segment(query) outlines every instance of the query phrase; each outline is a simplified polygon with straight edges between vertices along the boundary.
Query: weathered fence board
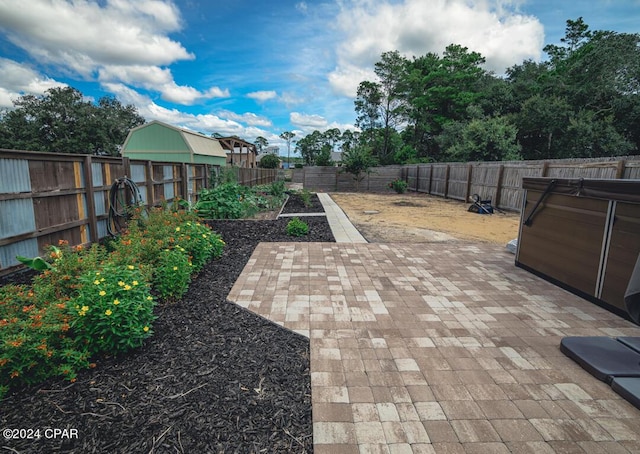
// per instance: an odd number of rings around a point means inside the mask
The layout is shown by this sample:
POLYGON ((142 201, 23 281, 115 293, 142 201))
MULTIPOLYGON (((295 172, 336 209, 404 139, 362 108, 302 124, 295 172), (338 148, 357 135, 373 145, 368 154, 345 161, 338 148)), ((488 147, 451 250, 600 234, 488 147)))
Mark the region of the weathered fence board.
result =
MULTIPOLYGON (((633 179, 640 179, 640 155, 627 157, 538 161, 482 162, 466 163, 440 163, 377 167, 359 183, 358 191, 389 192, 389 183, 397 178, 405 180, 410 191, 430 194, 469 202, 475 193, 483 200, 490 199, 496 207, 507 210, 519 211, 522 200, 521 182, 523 177, 542 177, 612 179, 616 178, 633 179)), ((303 184, 308 190, 330 192, 348 192, 357 191, 353 176, 336 167, 306 167, 293 170, 292 181, 303 184)))
MULTIPOLYGON (((177 198, 195 201, 200 190, 209 186, 211 175, 218 175, 218 169, 204 164, 168 163, 148 161, 132 161, 127 158, 105 157, 74 154, 43 153, 11 150, 0 150, 0 275, 17 264, 16 255, 33 256, 41 254, 47 245, 54 244, 63 239, 74 245, 98 241, 108 235, 109 190, 117 178, 130 177, 139 188, 143 204, 153 206, 166 202, 171 203, 177 198)), ((245 185, 268 184, 277 178, 277 169, 237 169, 238 182, 245 185)))

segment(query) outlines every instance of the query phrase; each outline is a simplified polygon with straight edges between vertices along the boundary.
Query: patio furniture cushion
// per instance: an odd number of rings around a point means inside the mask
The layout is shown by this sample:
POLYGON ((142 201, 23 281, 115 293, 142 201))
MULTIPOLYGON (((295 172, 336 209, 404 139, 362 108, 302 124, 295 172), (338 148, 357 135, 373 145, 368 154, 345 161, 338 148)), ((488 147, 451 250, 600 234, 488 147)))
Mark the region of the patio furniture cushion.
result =
POLYGON ((612 389, 626 400, 636 407, 640 409, 640 378, 632 377, 615 377, 613 380, 611 385, 612 389))
POLYGON ((640 354, 640 337, 618 337, 617 340, 618 341, 640 354))
POLYGON ((614 377, 640 377, 640 354, 615 339, 607 337, 566 337, 561 340, 560 350, 565 354, 598 379, 610 384, 614 377))

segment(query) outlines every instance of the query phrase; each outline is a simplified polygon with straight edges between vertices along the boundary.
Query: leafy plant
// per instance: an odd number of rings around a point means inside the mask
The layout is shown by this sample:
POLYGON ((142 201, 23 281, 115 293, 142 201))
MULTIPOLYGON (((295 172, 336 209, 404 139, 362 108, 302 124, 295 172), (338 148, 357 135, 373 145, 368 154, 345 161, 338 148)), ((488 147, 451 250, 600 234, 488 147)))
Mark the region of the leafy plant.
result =
POLYGON ((307 208, 311 206, 311 192, 307 189, 302 189, 299 194, 303 202, 303 203, 307 208))
POLYGON ((293 236, 299 237, 308 234, 309 229, 308 224, 296 217, 289 221, 286 227, 286 231, 288 235, 293 236))
POLYGON ((79 276, 88 270, 95 269, 107 256, 107 250, 99 244, 94 244, 88 249, 80 246, 71 248, 66 240, 60 240, 57 247, 51 245, 47 248, 51 262, 50 267, 34 277, 32 288, 39 301, 55 301, 64 302, 76 294, 79 287, 79 276))
POLYGON ((399 179, 397 179, 389 183, 388 187, 394 190, 395 190, 396 193, 401 194, 405 193, 407 189, 408 185, 406 181, 399 179))
POLYGON ((78 370, 87 367, 89 354, 84 345, 76 344, 70 334, 70 316, 67 312, 65 304, 39 300, 37 295, 25 286, 8 285, 0 288, 0 400, 10 387, 38 383, 50 377, 60 375, 73 380, 78 370))
POLYGON ((185 252, 191 260, 194 272, 200 271, 205 264, 211 259, 221 257, 225 243, 219 235, 211 230, 208 226, 196 221, 188 221, 177 226, 173 231, 175 247, 185 252))
POLYGON ((154 268, 152 286, 160 298, 167 300, 174 300, 180 297, 187 291, 192 270, 192 265, 186 253, 180 246, 179 249, 166 249, 162 251, 154 268))
POLYGON ((141 345, 144 339, 152 334, 151 325, 154 319, 153 310, 155 302, 150 293, 149 286, 140 270, 135 265, 119 266, 107 263, 96 271, 87 272, 80 277, 81 287, 78 296, 67 302, 67 307, 74 317, 71 323, 77 341, 86 344, 89 351, 95 353, 103 351, 112 353, 123 352, 141 345))
POLYGON ((199 193, 199 198, 194 207, 198 215, 206 219, 238 219, 243 217, 245 210, 242 202, 245 194, 241 189, 242 187, 236 183, 223 183, 212 189, 204 189, 199 193))
POLYGON ((274 180, 270 185, 270 194, 275 197, 278 198, 283 199, 286 191, 286 185, 284 180, 274 180))

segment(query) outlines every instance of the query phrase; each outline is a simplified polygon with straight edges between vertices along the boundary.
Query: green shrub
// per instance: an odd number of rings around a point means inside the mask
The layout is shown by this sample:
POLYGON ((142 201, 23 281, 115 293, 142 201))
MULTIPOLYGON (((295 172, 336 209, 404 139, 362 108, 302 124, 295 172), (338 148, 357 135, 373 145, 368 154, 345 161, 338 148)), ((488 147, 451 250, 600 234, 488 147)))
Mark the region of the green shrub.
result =
POLYGON ((300 192, 300 196, 303 202, 303 203, 307 208, 311 206, 311 192, 307 189, 302 189, 300 192))
POLYGON ((221 256, 225 244, 221 237, 207 226, 199 222, 192 221, 188 221, 176 227, 173 233, 176 247, 180 247, 184 249, 191 260, 194 272, 200 271, 209 260, 213 258, 217 258, 221 256))
POLYGON ((242 218, 245 214, 245 205, 242 203, 247 192, 242 187, 236 183, 229 182, 221 184, 212 189, 204 189, 200 192, 198 200, 194 206, 194 208, 200 216, 206 219, 237 219, 242 218))
POLYGON ((308 224, 296 217, 289 221, 286 227, 287 234, 291 236, 295 236, 297 237, 302 236, 308 234, 309 229, 308 224))
POLYGON ((270 194, 275 197, 280 199, 284 199, 285 194, 286 190, 286 185, 284 180, 276 180, 270 184, 270 194))
POLYGON ((60 240, 57 247, 47 247, 47 259, 52 263, 50 267, 34 277, 33 282, 33 291, 40 301, 65 301, 77 293, 79 276, 88 270, 95 269, 108 255, 107 249, 98 244, 93 244, 88 249, 80 246, 71 248, 66 240, 60 240))
POLYGON ((397 179, 388 184, 389 188, 394 189, 397 193, 401 194, 406 192, 408 185, 406 181, 399 179, 397 179))
POLYGON ((67 303, 67 307, 74 317, 71 323, 77 341, 86 346, 91 353, 105 352, 114 353, 123 352, 142 345, 143 340, 152 334, 151 325, 154 319, 153 310, 155 303, 150 293, 149 285, 140 270, 134 264, 124 267, 106 263, 96 271, 87 272, 80 277, 81 288, 78 295, 67 303))
POLYGON ((196 214, 162 208, 147 211, 135 209, 127 232, 118 238, 107 243, 109 247, 94 245, 87 249, 80 247, 71 248, 64 240, 56 247, 49 247, 44 271, 35 277, 32 286, 0 286, 0 399, 11 387, 42 382, 49 377, 60 376, 73 380, 78 370, 88 367, 90 355, 102 352, 117 353, 137 347, 152 333, 154 299, 151 294, 151 283, 162 298, 177 298, 186 292, 191 272, 202 268, 207 261, 222 255, 224 243, 220 236, 205 225, 198 222, 196 214))
POLYGON ((161 252, 157 262, 154 267, 152 287, 158 294, 159 297, 165 300, 174 300, 180 298, 188 289, 192 267, 186 252, 181 250, 184 248, 179 247, 176 249, 166 249, 161 252))
POLYGON ((75 379, 77 371, 88 366, 89 353, 84 345, 76 345, 70 334, 70 316, 64 303, 56 303, 39 300, 36 294, 25 286, 8 285, 0 288, 0 399, 12 387, 39 383, 50 377, 61 375, 71 380, 75 379))

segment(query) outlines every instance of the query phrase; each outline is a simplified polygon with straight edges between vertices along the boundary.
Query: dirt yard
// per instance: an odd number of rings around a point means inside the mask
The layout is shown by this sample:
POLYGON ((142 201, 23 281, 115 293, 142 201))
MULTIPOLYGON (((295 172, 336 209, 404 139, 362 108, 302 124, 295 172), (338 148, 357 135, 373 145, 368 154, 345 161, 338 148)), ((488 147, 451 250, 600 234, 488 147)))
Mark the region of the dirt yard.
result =
POLYGON ((369 242, 433 242, 463 240, 480 241, 504 245, 518 236, 519 214, 510 212, 504 213, 497 212, 491 215, 482 215, 467 211, 471 203, 467 203, 423 194, 410 193, 404 194, 338 193, 330 193, 333 199, 347 215, 353 224, 369 242))

